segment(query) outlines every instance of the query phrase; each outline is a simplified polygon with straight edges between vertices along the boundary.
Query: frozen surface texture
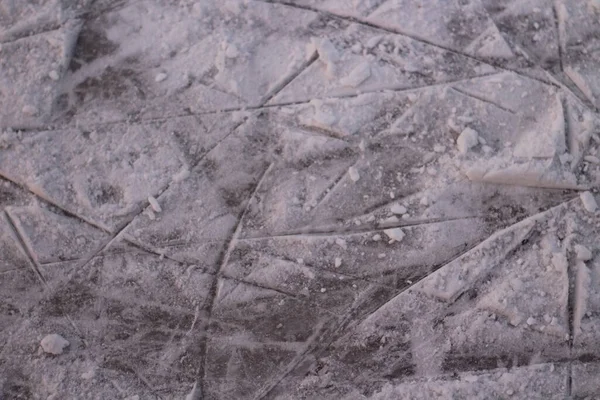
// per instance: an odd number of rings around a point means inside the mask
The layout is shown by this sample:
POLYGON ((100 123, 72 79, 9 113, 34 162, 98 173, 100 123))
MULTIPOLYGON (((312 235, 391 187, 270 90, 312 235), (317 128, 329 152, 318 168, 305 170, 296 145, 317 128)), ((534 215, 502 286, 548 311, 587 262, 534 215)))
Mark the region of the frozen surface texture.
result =
POLYGON ((600 399, 600 213, 597 206, 600 177, 600 2, 596 0, 184 0, 0 0, 0 399, 345 399, 600 399))

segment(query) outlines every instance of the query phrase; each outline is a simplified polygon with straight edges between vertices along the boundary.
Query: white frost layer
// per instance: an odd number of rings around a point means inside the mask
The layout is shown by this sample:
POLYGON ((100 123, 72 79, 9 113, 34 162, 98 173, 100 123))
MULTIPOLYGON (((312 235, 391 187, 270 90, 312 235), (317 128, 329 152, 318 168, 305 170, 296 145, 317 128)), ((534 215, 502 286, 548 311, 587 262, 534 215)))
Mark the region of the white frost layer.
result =
POLYGON ((40 344, 44 352, 51 354, 58 355, 62 354, 64 350, 70 343, 59 334, 49 334, 41 340, 40 344))

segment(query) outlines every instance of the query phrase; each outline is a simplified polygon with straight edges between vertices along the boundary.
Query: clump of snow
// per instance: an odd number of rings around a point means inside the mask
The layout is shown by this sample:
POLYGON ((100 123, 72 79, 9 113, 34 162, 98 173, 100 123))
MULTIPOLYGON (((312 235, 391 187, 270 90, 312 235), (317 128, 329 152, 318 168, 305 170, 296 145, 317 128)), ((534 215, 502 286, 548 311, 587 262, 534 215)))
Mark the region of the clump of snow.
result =
POLYGON ((40 344, 44 352, 55 355, 59 355, 63 353, 64 349, 69 346, 70 343, 59 334, 49 334, 41 340, 40 344))
POLYGON ((342 259, 340 257, 336 257, 334 261, 334 265, 337 269, 338 268, 342 265, 342 259))
POLYGON ((405 236, 405 234, 401 228, 391 228, 393 229, 388 229, 384 230, 384 233, 392 240, 390 241, 395 241, 399 242, 402 241, 405 236))
POLYGON ((465 128, 461 133, 456 141, 458 149, 462 154, 466 154, 471 148, 479 144, 478 136, 478 132, 471 128, 465 128))
POLYGON ((580 198, 583 204, 583 206, 586 210, 587 211, 591 213, 595 212, 597 208, 597 203, 592 193, 588 191, 586 191, 580 194, 580 198))

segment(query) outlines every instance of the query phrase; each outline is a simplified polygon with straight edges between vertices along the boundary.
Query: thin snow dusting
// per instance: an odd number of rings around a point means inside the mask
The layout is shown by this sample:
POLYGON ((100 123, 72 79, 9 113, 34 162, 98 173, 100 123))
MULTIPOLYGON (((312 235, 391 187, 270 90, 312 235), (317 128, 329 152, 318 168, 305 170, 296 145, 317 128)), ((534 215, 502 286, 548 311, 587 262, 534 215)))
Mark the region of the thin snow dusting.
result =
POLYGON ((0 0, 0 399, 347 399, 600 399, 600 217, 597 200, 600 183, 600 2, 596 0, 434 0, 428 1, 396 0, 0 0))

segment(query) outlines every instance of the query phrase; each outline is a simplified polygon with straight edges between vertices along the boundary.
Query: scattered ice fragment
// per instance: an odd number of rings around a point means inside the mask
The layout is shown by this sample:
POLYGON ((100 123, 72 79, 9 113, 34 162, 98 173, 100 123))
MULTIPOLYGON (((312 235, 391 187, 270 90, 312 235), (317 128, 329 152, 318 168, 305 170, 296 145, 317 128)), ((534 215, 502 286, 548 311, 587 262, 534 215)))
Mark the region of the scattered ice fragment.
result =
POLYGON ((347 248, 347 243, 344 239, 338 238, 336 240, 335 238, 335 243, 339 246, 343 248, 345 251, 347 248))
POLYGON ((365 152, 366 148, 366 143, 364 139, 362 139, 359 144, 360 145, 358 145, 361 152, 365 152))
POLYGON ((335 64, 340 58, 339 54, 333 43, 329 39, 325 38, 312 38, 312 44, 319 55, 320 60, 321 60, 326 64, 327 72, 329 76, 333 76, 335 73, 335 64))
POLYGON ((88 371, 85 372, 80 375, 82 379, 88 380, 93 378, 95 376, 96 372, 94 368, 93 368, 88 371))
POLYGON ((425 154, 423 158, 423 163, 427 164, 428 163, 434 160, 436 157, 435 153, 429 152, 425 154))
POLYGON ((176 182, 180 182, 186 179, 190 176, 190 172, 188 168, 186 167, 184 167, 174 175, 173 176, 173 181, 176 182))
POLYGON ((387 218, 381 220, 379 223, 381 225, 395 224, 399 222, 399 221, 398 217, 394 215, 387 218))
POLYGON ((567 259, 565 255, 561 253, 555 253, 552 257, 551 261, 556 270, 560 272, 566 271, 568 267, 568 264, 567 259))
POLYGON ((534 317, 529 317, 526 322, 529 326, 533 325, 537 322, 534 317))
POLYGON ((167 79, 167 74, 163 72, 159 73, 155 76, 155 82, 159 83, 167 79))
POLYGON ((148 199, 148 201, 154 212, 159 213, 163 210, 162 209, 156 198, 152 197, 154 196, 149 196, 148 199))
POLYGON ((156 216, 153 210, 151 209, 146 209, 144 212, 145 216, 146 214, 150 220, 154 221, 156 218, 156 216))
POLYGON ((371 76, 371 68, 369 62, 365 61, 359 64, 350 72, 348 76, 345 77, 340 81, 342 85, 351 87, 356 88, 365 81, 371 76))
POLYGON ((549 314, 544 314, 543 319, 545 320, 543 321, 547 323, 547 324, 551 322, 551 318, 549 314))
POLYGON ((585 156, 584 159, 586 161, 595 164, 600 164, 600 158, 596 157, 597 156, 587 155, 589 156, 585 156))
POLYGON ((233 44, 228 44, 226 49, 225 52, 225 56, 228 58, 233 59, 239 56, 239 51, 237 47, 233 44))
POLYGON ((365 47, 369 49, 371 49, 377 46, 381 40, 382 38, 382 36, 374 36, 368 40, 365 47))
POLYGON ((466 154, 469 150, 471 148, 475 146, 479 143, 478 139, 478 135, 477 131, 476 131, 471 128, 465 128, 461 133, 456 141, 458 149, 462 154, 466 154))
POLYGON ((360 176, 358 170, 354 167, 353 166, 349 168, 348 171, 350 178, 353 182, 357 182, 360 178, 360 176))
POLYGON ((321 288, 320 291, 321 293, 325 293, 326 292, 326 288, 321 288))
POLYGON ((399 215, 406 214, 407 210, 403 205, 396 203, 390 207, 392 208, 390 209, 393 214, 397 214, 399 215))
POLYGON ((59 334, 49 334, 42 339, 40 343, 41 346, 44 351, 45 352, 50 354, 59 355, 63 353, 64 348, 66 348, 70 343, 59 334))
POLYGON ((578 260, 587 261, 591 260, 593 256, 591 251, 587 248, 584 246, 577 244, 574 247, 575 252, 578 260))
POLYGON ((442 153, 446 150, 445 146, 441 145, 434 145, 434 152, 438 153, 442 153))
POLYGON ((35 107, 31 105, 26 105, 22 108, 22 112, 27 115, 32 116, 37 114, 38 113, 38 109, 35 107))
POLYGON ((200 400, 203 398, 202 393, 201 386, 200 386, 195 382, 190 392, 186 395, 185 400, 200 400))
POLYGON ((54 81, 58 81, 60 77, 57 71, 53 70, 51 70, 48 74, 49 77, 54 81))
POLYGON ((379 259, 382 259, 386 257, 386 254, 384 253, 379 253, 378 256, 379 259))
POLYGON ((384 230, 384 232, 392 241, 396 241, 398 242, 402 241, 405 236, 405 234, 401 228, 391 228, 393 229, 388 229, 384 230))
POLYGON ((580 196, 583 206, 586 210, 587 211, 591 213, 595 212, 597 208, 597 204, 595 199, 592 193, 588 191, 586 191, 582 193, 581 192, 580 196))
MULTIPOLYGON (((331 127, 339 120, 335 112, 329 111, 322 108, 317 108, 313 117, 313 124, 322 127, 326 128, 331 127)), ((315 106, 321 106, 318 102, 315 106)))
POLYGON ((298 264, 304 264, 304 260, 301 258, 297 258, 296 261, 298 264))
POLYGON ((381 235, 377 234, 375 234, 372 238, 373 241, 377 241, 376 242, 381 240, 381 235))
POLYGON ((425 206, 429 205, 429 201, 428 197, 425 196, 420 199, 420 204, 424 206, 425 206))
POLYGON ((337 269, 338 268, 342 265, 342 259, 340 257, 336 257, 334 261, 334 265, 337 269))
POLYGON ((564 166, 566 163, 570 163, 573 159, 573 156, 569 153, 564 153, 559 156, 559 160, 564 166))

